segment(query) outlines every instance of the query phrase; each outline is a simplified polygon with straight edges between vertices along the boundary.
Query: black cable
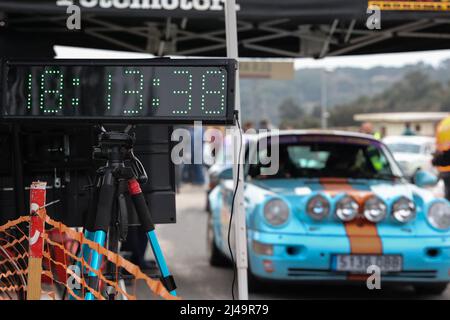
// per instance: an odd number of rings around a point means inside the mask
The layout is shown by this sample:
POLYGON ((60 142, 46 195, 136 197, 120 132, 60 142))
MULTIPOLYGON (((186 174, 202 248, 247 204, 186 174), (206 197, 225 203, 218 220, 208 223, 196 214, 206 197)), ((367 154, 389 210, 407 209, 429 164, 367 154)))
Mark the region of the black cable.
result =
POLYGON ((237 158, 238 164, 238 168, 236 177, 236 181, 235 188, 233 194, 231 208, 229 224, 228 231, 228 246, 231 257, 231 261, 233 266, 233 278, 231 291, 232 295, 232 300, 235 300, 234 291, 237 275, 237 266, 234 257, 231 245, 231 229, 234 213, 234 208, 235 200, 240 181, 239 177, 240 173, 240 163, 243 141, 243 137, 240 124, 239 119, 238 113, 236 111, 235 116, 236 122, 238 126, 239 132, 240 141, 238 159, 237 158))

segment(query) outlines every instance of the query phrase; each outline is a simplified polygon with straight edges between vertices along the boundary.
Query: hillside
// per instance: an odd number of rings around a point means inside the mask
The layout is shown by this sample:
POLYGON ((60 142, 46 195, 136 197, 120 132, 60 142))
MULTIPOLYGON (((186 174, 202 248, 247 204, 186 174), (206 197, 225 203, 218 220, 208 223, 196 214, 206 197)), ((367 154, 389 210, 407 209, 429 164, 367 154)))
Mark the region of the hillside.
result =
MULTIPOLYGON (((377 67, 368 69, 358 68, 337 68, 326 74, 328 95, 328 106, 332 117, 331 122, 336 125, 345 125, 351 122, 348 114, 354 111, 389 110, 393 111, 414 110, 439 110, 443 107, 442 103, 446 102, 446 93, 450 79, 450 59, 445 61, 435 68, 429 65, 422 64, 410 65, 398 68, 388 67, 377 67), (404 85, 402 85, 404 77, 408 77, 404 85), (384 101, 384 95, 388 94, 388 100, 384 101), (335 111, 334 108, 339 108, 339 112, 335 111), (415 87, 410 87, 412 83, 415 87)), ((257 122, 263 119, 270 119, 275 125, 280 125, 283 115, 279 110, 281 105, 292 105, 284 108, 291 109, 288 114, 297 110, 306 122, 295 126, 313 125, 317 118, 321 97, 321 81, 324 70, 319 68, 297 69, 294 80, 286 81, 245 79, 241 80, 241 95, 244 121, 250 121, 257 122), (304 119, 310 116, 314 119, 304 119)), ((450 107, 450 102, 445 104, 450 107)))

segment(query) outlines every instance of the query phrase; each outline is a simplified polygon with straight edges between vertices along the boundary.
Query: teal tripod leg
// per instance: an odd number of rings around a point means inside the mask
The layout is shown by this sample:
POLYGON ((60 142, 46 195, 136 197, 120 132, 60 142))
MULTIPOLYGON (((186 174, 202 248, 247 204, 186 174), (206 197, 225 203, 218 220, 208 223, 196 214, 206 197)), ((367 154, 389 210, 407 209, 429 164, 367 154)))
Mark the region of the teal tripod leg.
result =
MULTIPOLYGON (((84 261, 88 263, 90 260, 91 251, 92 251, 88 245, 87 244, 83 244, 82 250, 82 254, 84 261)), ((86 229, 85 234, 85 238, 91 241, 94 241, 95 232, 87 231, 86 229)), ((86 270, 82 270, 83 274, 85 271, 86 270)))
MULTIPOLYGON (((80 252, 79 255, 80 259, 82 257, 84 261, 89 262, 90 260, 91 249, 90 248, 87 244, 83 244, 80 252)), ((85 230, 84 235, 85 238, 89 240, 94 241, 94 232, 91 232, 87 230, 85 230)), ((76 270, 79 270, 82 274, 86 273, 84 267, 82 270, 82 264, 79 260, 76 265, 77 266, 76 270)), ((79 289, 74 289, 73 291, 77 297, 81 297, 81 290, 79 289)), ((77 300, 74 296, 69 294, 69 300, 77 300)), ((82 284, 76 283, 80 286, 82 284)))
MULTIPOLYGON (((96 290, 98 287, 98 279, 97 275, 94 271, 100 270, 102 262, 102 255, 96 251, 92 249, 92 255, 91 259, 90 264, 91 269, 88 274, 88 286, 96 290)), ((105 246, 106 235, 106 231, 96 231, 94 235, 94 242, 101 246, 105 246)), ((85 296, 85 300, 94 300, 95 298, 92 293, 88 291, 85 296)))
MULTIPOLYGON (((150 244, 160 271, 163 278, 163 283, 168 290, 170 290, 171 286, 171 285, 166 284, 165 281, 173 281, 173 278, 170 272, 164 257, 157 238, 155 231, 153 230, 154 231, 149 231, 147 234, 150 244)), ((175 289, 174 289, 170 291, 170 295, 176 296, 177 294, 175 289)))
POLYGON ((137 180, 133 178, 128 183, 128 189, 132 199, 141 224, 147 235, 157 263, 161 273, 161 281, 167 290, 174 296, 176 296, 176 285, 174 279, 169 270, 164 257, 157 238, 151 216, 141 189, 137 180))

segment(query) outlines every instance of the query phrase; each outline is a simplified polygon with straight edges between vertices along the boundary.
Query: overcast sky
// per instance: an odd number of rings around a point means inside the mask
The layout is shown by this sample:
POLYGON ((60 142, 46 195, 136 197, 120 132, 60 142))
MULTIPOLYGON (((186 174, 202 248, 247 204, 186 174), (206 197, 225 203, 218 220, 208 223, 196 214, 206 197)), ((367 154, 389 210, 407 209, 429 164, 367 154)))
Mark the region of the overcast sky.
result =
MULTIPOLYGON (((387 66, 400 67, 409 64, 415 64, 419 62, 423 62, 431 65, 436 66, 443 60, 450 58, 450 50, 437 50, 435 51, 428 51, 407 53, 382 54, 372 55, 337 57, 332 57, 319 60, 308 58, 296 59, 295 64, 296 68, 309 68, 320 67, 329 69, 333 69, 337 67, 349 67, 370 68, 376 66, 387 66)), ((148 54, 113 51, 57 46, 55 48, 57 54, 57 58, 107 58, 111 59, 118 58, 148 58, 152 56, 148 54)))
POLYGON ((442 61, 450 58, 450 50, 437 50, 433 51, 424 51, 408 53, 379 54, 355 56, 331 57, 319 60, 309 59, 296 59, 296 68, 313 67, 323 67, 333 69, 333 68, 347 66, 365 68, 371 68, 375 66, 389 66, 398 67, 410 64, 415 64, 419 62, 423 62, 430 65, 437 66, 442 61))

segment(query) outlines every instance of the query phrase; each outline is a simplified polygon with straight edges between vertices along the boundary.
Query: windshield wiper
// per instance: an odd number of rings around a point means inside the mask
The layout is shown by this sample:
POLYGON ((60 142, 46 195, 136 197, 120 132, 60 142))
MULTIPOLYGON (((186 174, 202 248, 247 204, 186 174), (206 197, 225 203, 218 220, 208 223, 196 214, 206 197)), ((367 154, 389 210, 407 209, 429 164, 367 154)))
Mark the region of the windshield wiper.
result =
POLYGON ((377 173, 376 175, 375 173, 373 177, 376 179, 393 180, 399 180, 403 179, 403 177, 390 173, 377 173))
POLYGON ((374 174, 362 174, 350 176, 350 178, 355 179, 372 179, 391 180, 399 180, 404 178, 390 173, 376 173, 374 174))

